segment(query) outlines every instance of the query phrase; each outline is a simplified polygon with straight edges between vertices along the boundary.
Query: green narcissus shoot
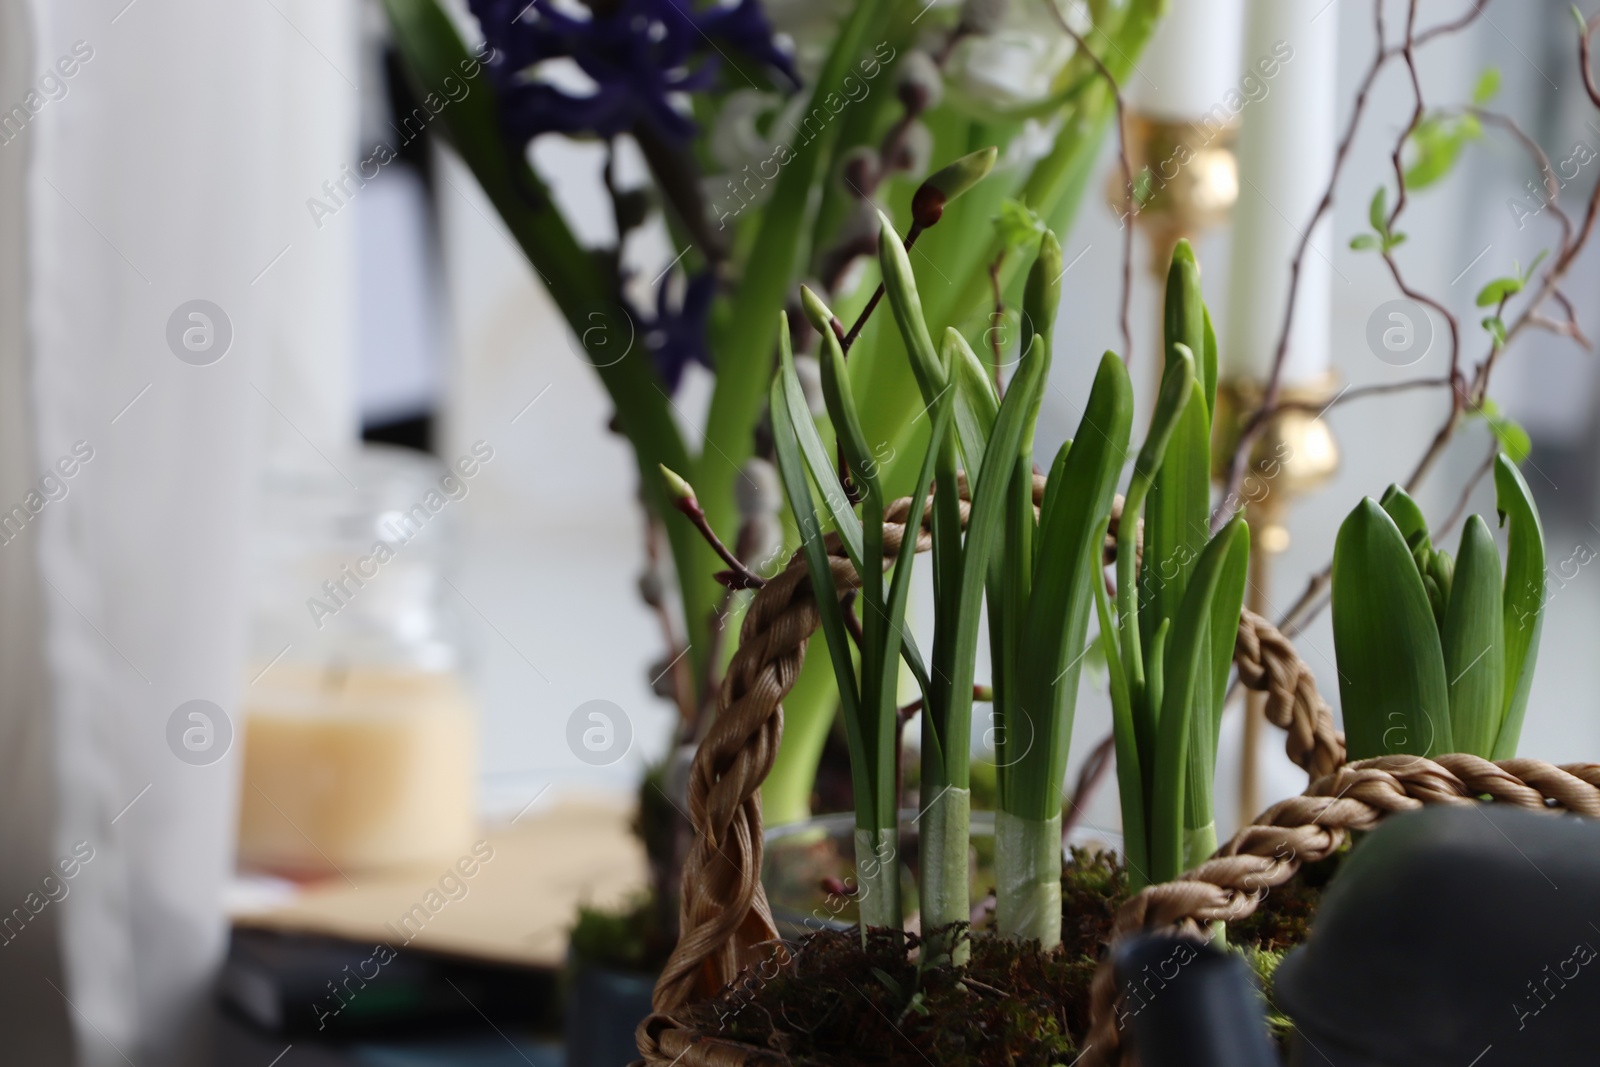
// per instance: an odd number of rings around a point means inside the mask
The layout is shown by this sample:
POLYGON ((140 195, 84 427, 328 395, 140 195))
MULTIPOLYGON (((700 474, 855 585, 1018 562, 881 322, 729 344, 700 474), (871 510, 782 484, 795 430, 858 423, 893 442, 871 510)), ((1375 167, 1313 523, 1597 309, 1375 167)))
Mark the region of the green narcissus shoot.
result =
POLYGON ((1136 458, 1117 534, 1116 597, 1105 597, 1100 638, 1108 661, 1126 854, 1131 882, 1137 887, 1169 879, 1207 858, 1216 846, 1212 794, 1218 732, 1248 568, 1249 533, 1241 519, 1209 537, 1211 412, 1215 399, 1217 368, 1216 340, 1201 293, 1199 267, 1187 242, 1179 241, 1169 268, 1164 307, 1165 361, 1149 432, 1136 458), (1141 561, 1138 538, 1142 517, 1144 541, 1141 561))
MULTIPOLYGON (((786 343, 770 399, 778 466, 800 530, 833 666, 851 753, 863 924, 898 923, 897 865, 883 860, 895 841, 895 680, 902 657, 922 687, 919 901, 928 958, 964 962, 966 941, 933 933, 967 922, 972 718, 981 610, 988 605, 998 793, 996 820, 996 922, 1002 935, 1055 947, 1061 940, 1062 792, 1092 611, 1110 676, 1128 865, 1136 886, 1172 878, 1214 849, 1211 793, 1217 729, 1248 568, 1249 532, 1241 518, 1209 537, 1209 439, 1216 384, 1216 339, 1200 294, 1198 265, 1184 242, 1174 254, 1167 292, 1164 372, 1148 436, 1132 454, 1133 390, 1124 362, 1109 351, 1101 357, 1076 435, 1053 456, 1039 507, 1034 506, 1033 434, 1050 368, 1063 258, 1053 233, 1042 233, 1023 291, 1023 318, 1030 335, 1002 400, 984 364, 956 330, 944 330, 936 347, 903 243, 884 219, 878 249, 885 294, 931 427, 908 523, 917 524, 928 506, 935 608, 932 656, 926 667, 903 624, 911 552, 902 552, 885 578, 881 521, 886 502, 829 310, 816 294, 802 288, 802 307, 821 335, 818 365, 838 455, 825 448, 807 410, 786 343), (813 489, 860 576, 861 642, 856 653, 832 581, 813 489), (1118 540, 1115 591, 1108 590, 1102 558, 1115 491, 1133 458, 1118 540), (840 456, 861 498, 859 516, 838 480, 840 456), (957 488, 964 475, 970 495, 965 524, 957 488)), ((1419 586, 1421 579, 1403 540, 1398 551, 1419 586)))
POLYGON ((1364 499, 1343 523, 1336 544, 1333 577, 1333 624, 1349 756, 1352 760, 1397 753, 1430 756, 1459 751, 1497 760, 1514 757, 1536 659, 1545 595, 1545 560, 1542 529, 1529 489, 1512 461, 1503 453, 1495 459, 1496 506, 1509 543, 1503 566, 1489 523, 1477 514, 1466 519, 1455 556, 1433 546, 1422 510, 1399 486, 1391 486, 1379 503, 1364 499))
MULTIPOLYGON (((819 363, 828 414, 854 483, 863 490, 860 518, 854 514, 808 412, 789 348, 786 322, 780 328, 780 370, 770 392, 774 445, 785 492, 797 522, 841 698, 856 806, 856 894, 864 940, 867 927, 900 925, 897 770, 898 705, 896 700, 899 662, 904 657, 927 697, 929 678, 905 622, 914 552, 900 553, 885 582, 883 529, 884 501, 871 450, 863 433, 838 340, 827 324, 833 316, 814 293, 802 291, 805 310, 822 335, 819 363), (835 527, 860 576, 861 636, 858 669, 811 495, 813 481, 824 498, 835 527)), ((907 522, 914 530, 919 524, 934 472, 934 459, 943 446, 952 422, 953 404, 946 399, 933 409, 929 451, 922 465, 907 522)))

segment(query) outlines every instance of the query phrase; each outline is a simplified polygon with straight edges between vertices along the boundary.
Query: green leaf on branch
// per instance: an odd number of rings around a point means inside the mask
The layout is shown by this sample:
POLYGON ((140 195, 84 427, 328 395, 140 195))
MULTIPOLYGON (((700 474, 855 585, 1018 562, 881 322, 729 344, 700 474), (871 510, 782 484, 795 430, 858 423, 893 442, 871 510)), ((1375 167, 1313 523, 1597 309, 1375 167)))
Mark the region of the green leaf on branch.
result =
POLYGON ((1499 441, 1504 452, 1511 456, 1513 462, 1519 463, 1525 460, 1531 452, 1531 440, 1526 430, 1515 420, 1504 414, 1492 398, 1485 397, 1482 402, 1470 411, 1470 415, 1483 418, 1487 426, 1499 441))
POLYGON ((1502 316, 1487 316, 1481 322, 1482 327, 1488 332, 1495 344, 1496 348, 1504 347, 1507 341, 1507 328, 1502 316))
POLYGON ((1045 223, 1023 200, 1007 199, 1002 202, 995 220, 996 230, 1002 244, 1007 251, 1015 251, 1034 245, 1047 228, 1045 223))
POLYGON ((1368 217, 1370 225, 1380 235, 1386 234, 1388 229, 1387 212, 1387 191, 1385 186, 1379 186, 1375 192, 1369 204, 1369 212, 1368 217))
POLYGON ((1503 301, 1518 293, 1524 288, 1525 282, 1520 276, 1508 276, 1495 279, 1485 285, 1476 296, 1476 306, 1481 307, 1497 306, 1503 301))
POLYGON ((1481 107, 1491 102, 1498 92, 1501 84, 1501 76, 1498 68, 1488 67, 1480 75, 1475 85, 1471 98, 1474 105, 1481 107))
POLYGON ((1489 427, 1499 441, 1503 451, 1515 462, 1519 463, 1526 460, 1531 452, 1531 440, 1526 430, 1516 421, 1505 416, 1489 420, 1489 427))
POLYGON ((1363 233, 1357 235, 1350 240, 1349 246, 1352 250, 1363 251, 1378 247, 1379 242, 1376 235, 1369 233, 1363 233))

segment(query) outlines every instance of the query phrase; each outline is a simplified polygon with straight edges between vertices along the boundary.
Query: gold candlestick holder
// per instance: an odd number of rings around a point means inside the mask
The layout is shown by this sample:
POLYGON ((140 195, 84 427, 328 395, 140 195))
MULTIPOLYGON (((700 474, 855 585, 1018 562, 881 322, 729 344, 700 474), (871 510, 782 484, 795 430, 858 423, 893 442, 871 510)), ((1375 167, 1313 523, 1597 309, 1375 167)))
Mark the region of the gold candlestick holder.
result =
POLYGON ((1173 248, 1180 238, 1190 238, 1227 221, 1239 195, 1239 175, 1233 147, 1237 132, 1236 124, 1221 125, 1208 121, 1163 119, 1132 112, 1128 117, 1124 135, 1135 189, 1127 189, 1119 167, 1111 177, 1107 195, 1113 210, 1126 220, 1130 215, 1146 234, 1150 245, 1152 270, 1162 277, 1173 248))
MULTIPOLYGON (((1336 394, 1334 377, 1327 375, 1315 382, 1282 386, 1279 400, 1294 405, 1270 418, 1252 448, 1237 504, 1244 506, 1253 536, 1247 602, 1251 611, 1270 617, 1271 572, 1277 557, 1289 547, 1290 536, 1284 522, 1295 500, 1325 483, 1337 469, 1339 456, 1335 439, 1321 411, 1336 394)), ((1214 477, 1225 484, 1229 473, 1225 468, 1249 419, 1261 408, 1265 385, 1250 379, 1235 379, 1219 382, 1213 424, 1214 477)), ((1239 793, 1239 825, 1249 824, 1260 811, 1260 782, 1257 755, 1264 718, 1265 694, 1249 691, 1246 698, 1242 736, 1239 793)))

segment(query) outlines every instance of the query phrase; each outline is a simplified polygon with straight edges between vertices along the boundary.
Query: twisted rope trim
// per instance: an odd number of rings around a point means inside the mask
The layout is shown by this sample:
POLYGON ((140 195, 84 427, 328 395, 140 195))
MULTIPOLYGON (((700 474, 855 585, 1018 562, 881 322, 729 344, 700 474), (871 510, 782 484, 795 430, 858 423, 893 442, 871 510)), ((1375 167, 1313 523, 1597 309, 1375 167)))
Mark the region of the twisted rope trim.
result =
MULTIPOLYGON (((639 1050, 650 1067, 733 1067, 777 1062, 761 1050, 691 1032, 672 1018, 672 1013, 692 1002, 712 996, 745 967, 759 962, 758 948, 778 938, 760 878, 763 852, 760 788, 772 766, 782 734, 782 702, 799 675, 808 640, 821 623, 803 553, 797 552, 780 574, 755 593, 742 624, 740 642, 721 686, 716 717, 694 758, 688 786, 689 815, 696 835, 683 866, 679 940, 654 989, 653 1012, 635 1030, 639 1050)), ((1243 613, 1234 653, 1243 685, 1267 692, 1266 718, 1286 731, 1289 757, 1316 776, 1328 774, 1344 763, 1345 746, 1310 672, 1287 639, 1260 616, 1243 613)), ((884 567, 892 566, 905 542, 910 497, 893 501, 884 514, 884 567)), ((836 593, 842 596, 861 584, 835 533, 825 539, 836 593)), ((912 542, 915 553, 931 548, 931 506, 912 542)), ((1115 504, 1105 552, 1114 556, 1116 523, 1120 520, 1121 498, 1115 504)), ((970 504, 965 480, 959 485, 962 523, 967 521, 970 504)), ((1035 473, 1032 493, 1036 508, 1042 499, 1046 478, 1035 473)))

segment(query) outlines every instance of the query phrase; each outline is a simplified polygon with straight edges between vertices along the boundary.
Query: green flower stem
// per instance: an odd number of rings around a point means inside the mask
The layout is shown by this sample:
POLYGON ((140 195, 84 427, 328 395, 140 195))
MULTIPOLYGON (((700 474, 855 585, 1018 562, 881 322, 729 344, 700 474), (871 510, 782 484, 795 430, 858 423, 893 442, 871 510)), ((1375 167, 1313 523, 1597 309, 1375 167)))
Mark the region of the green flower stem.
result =
MULTIPOLYGON (((925 932, 957 922, 967 922, 970 916, 969 853, 971 789, 946 786, 926 802, 919 828, 922 879, 920 884, 922 927, 925 932)), ((933 946, 935 956, 949 955, 956 965, 965 963, 969 954, 967 939, 957 937, 954 942, 933 946)))
POLYGON ((858 828, 854 836, 856 863, 857 904, 863 945, 869 927, 899 929, 902 924, 899 888, 898 842, 895 828, 858 828))
POLYGON ((1051 818, 1036 820, 1002 811, 996 812, 996 860, 997 904, 996 919, 999 935, 1018 940, 1037 940, 1045 950, 1060 944, 1062 917, 1061 890, 1062 865, 1061 820, 1059 809, 1051 818))
POLYGON ((1191 870, 1210 858, 1217 848, 1217 836, 1214 821, 1196 829, 1186 829, 1184 833, 1184 870, 1191 870))

